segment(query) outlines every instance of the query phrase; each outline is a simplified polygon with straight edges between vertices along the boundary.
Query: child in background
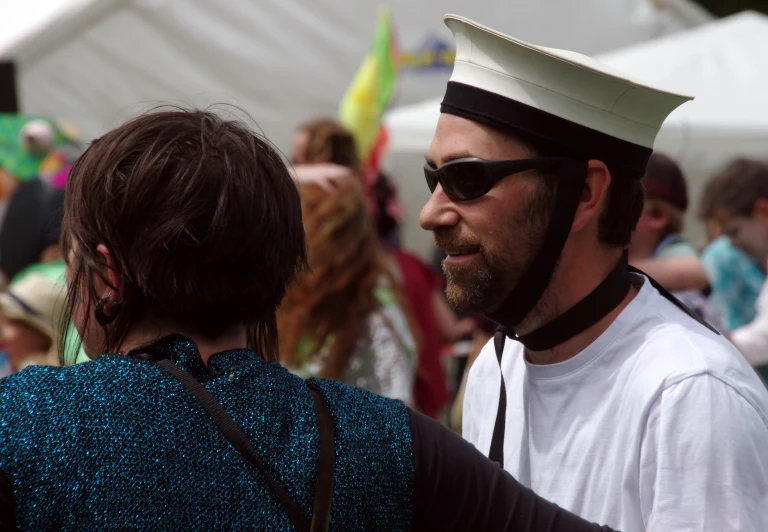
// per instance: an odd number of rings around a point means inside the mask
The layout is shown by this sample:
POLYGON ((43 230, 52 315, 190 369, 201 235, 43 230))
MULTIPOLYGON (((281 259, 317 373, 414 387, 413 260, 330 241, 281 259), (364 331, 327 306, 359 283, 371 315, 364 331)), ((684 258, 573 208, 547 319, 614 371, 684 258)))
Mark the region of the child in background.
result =
POLYGON ((757 300, 766 279, 764 259, 752 256, 736 245, 725 231, 741 211, 752 209, 756 201, 765 196, 764 190, 768 181, 768 167, 761 161, 739 158, 728 163, 719 174, 707 183, 700 202, 699 216, 706 224, 709 244, 702 253, 702 262, 712 286, 712 304, 728 318, 729 327, 733 330, 746 326, 755 319, 757 313, 756 306, 757 300))
MULTIPOLYGON (((642 180, 646 195, 644 210, 637 224, 630 247, 630 261, 642 269, 647 264, 663 267, 665 259, 678 259, 685 258, 698 263, 697 251, 682 235, 685 212, 688 206, 687 184, 680 168, 669 156, 654 152, 648 163, 646 174, 642 180)), ((674 295, 693 311, 723 333, 727 332, 728 328, 723 316, 712 308, 705 294, 701 290, 688 289, 674 291, 674 295)), ((697 264, 698 268, 704 270, 701 265, 697 264)))

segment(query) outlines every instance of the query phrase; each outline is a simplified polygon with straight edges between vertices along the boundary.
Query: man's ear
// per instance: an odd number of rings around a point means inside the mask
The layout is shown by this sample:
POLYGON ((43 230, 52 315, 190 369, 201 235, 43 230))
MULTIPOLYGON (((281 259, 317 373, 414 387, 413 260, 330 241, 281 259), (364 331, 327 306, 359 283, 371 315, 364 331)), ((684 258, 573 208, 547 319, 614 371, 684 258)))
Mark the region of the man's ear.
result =
POLYGON ((112 294, 112 302, 121 300, 119 292, 120 288, 119 278, 114 267, 114 263, 109 250, 104 244, 99 244, 97 247, 97 251, 103 256, 107 269, 106 274, 107 280, 110 286, 104 286, 104 294, 100 294, 100 297, 108 297, 111 292, 112 294))
POLYGON ((590 160, 588 163, 587 176, 579 205, 576 212, 572 226, 572 232, 577 232, 584 228, 592 219, 596 219, 599 215, 602 209, 603 204, 607 198, 609 188, 612 177, 607 167, 602 161, 596 160, 590 160))

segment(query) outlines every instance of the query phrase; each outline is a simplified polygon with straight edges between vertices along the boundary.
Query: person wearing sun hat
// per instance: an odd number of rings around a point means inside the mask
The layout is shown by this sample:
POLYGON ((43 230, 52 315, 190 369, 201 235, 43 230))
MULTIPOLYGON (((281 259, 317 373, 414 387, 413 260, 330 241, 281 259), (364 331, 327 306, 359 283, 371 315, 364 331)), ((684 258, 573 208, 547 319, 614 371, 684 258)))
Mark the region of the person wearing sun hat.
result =
POLYGON ((470 371, 465 394, 463 434, 465 438, 540 495, 581 516, 626 532, 684 530, 768 530, 768 454, 768 392, 733 346, 651 278, 628 266, 627 247, 645 201, 641 184, 657 133, 668 114, 692 97, 662 90, 615 72, 580 54, 536 46, 507 36, 462 17, 450 15, 445 19, 456 40, 456 60, 424 171, 432 195, 419 219, 446 254, 447 299, 459 310, 481 312, 500 325, 470 371))
POLYGON ((18 371, 29 365, 58 365, 58 325, 62 317, 64 287, 49 276, 39 271, 26 276, 19 281, 11 284, 7 291, 0 294, 0 313, 2 313, 2 341, 13 370, 18 371))

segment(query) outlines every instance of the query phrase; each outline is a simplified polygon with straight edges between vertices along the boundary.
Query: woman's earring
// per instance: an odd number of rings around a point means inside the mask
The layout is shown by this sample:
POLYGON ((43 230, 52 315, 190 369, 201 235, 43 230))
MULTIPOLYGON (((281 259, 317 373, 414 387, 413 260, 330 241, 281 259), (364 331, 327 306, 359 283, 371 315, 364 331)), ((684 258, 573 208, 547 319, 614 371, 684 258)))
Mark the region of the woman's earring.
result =
POLYGON ((97 298, 97 302, 94 311, 94 315, 98 323, 102 326, 108 325, 115 320, 120 309, 121 302, 111 302, 112 293, 106 297, 102 298, 97 298))

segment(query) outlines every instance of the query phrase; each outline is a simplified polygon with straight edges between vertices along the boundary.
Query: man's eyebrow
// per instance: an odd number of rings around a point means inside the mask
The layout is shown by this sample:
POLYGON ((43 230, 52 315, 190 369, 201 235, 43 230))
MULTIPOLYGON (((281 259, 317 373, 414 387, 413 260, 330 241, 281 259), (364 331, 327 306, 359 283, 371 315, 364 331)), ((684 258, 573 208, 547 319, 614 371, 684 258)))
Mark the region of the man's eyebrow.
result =
MULTIPOLYGON (((470 158, 475 156, 466 150, 458 150, 460 151, 451 152, 445 155, 442 159, 442 165, 453 160, 464 158, 470 158)), ((438 166, 428 154, 425 159, 428 164, 434 168, 438 166)))

